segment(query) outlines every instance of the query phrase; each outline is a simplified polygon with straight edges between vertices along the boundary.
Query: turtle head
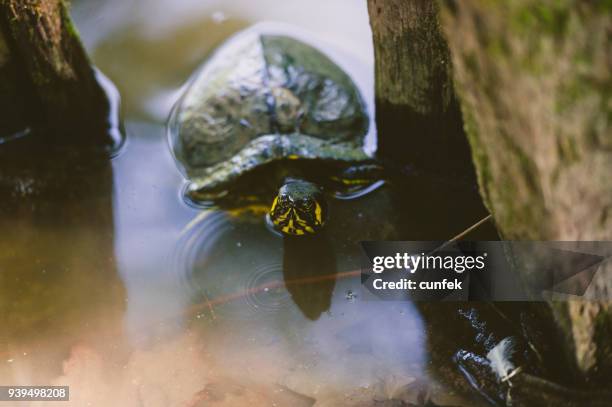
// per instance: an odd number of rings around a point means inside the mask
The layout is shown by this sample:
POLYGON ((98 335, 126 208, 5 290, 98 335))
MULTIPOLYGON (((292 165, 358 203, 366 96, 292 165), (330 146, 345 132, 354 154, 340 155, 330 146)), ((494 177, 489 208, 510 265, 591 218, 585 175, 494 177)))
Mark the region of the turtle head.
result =
POLYGON ((274 200, 269 212, 269 219, 275 228, 284 234, 293 236, 310 235, 314 234, 324 226, 327 215, 327 204, 321 190, 314 184, 306 181, 298 180, 289 180, 280 188, 277 195, 274 200))

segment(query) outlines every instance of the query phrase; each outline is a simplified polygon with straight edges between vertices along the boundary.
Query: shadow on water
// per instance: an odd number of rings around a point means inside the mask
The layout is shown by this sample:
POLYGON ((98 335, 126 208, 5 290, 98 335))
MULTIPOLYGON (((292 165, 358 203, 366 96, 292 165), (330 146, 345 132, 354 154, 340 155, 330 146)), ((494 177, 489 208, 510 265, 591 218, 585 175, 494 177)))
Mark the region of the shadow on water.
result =
POLYGON ((285 237, 283 247, 283 273, 285 284, 295 303, 306 317, 312 320, 318 319, 322 313, 329 310, 336 281, 336 275, 337 271, 335 254, 327 236, 323 232, 322 236, 310 237, 285 237))
POLYGON ((326 235, 309 238, 280 237, 268 230, 261 215, 252 219, 248 217, 237 217, 221 212, 209 212, 198 222, 185 229, 173 255, 172 270, 178 273, 177 278, 192 297, 197 315, 212 318, 222 317, 228 319, 269 321, 280 313, 285 313, 289 310, 298 309, 307 319, 315 321, 331 307, 337 272, 335 251, 326 235))
POLYGON ((60 371, 61 362, 76 342, 107 350, 115 349, 119 358, 120 339, 125 292, 115 266, 112 197, 113 179, 109 157, 103 152, 82 152, 50 141, 46 134, 34 133, 0 146, 0 271, 0 361, 0 374, 3 384, 16 382, 21 384, 46 383, 60 371))

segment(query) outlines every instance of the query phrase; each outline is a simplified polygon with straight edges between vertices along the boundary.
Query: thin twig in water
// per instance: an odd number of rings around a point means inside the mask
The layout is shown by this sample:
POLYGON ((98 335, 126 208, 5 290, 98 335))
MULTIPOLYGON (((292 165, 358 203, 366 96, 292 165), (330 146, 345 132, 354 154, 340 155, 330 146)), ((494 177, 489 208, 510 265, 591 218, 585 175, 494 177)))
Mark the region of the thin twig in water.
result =
POLYGON ((214 310, 213 304, 211 303, 209 298, 205 291, 204 293, 203 293, 211 315, 212 320, 216 320, 216 314, 214 310))
POLYGON ((474 230, 492 218, 492 217, 491 213, 485 217, 469 227, 457 235, 453 237, 436 249, 434 251, 438 251, 444 248, 450 244, 455 242, 461 239, 474 230))

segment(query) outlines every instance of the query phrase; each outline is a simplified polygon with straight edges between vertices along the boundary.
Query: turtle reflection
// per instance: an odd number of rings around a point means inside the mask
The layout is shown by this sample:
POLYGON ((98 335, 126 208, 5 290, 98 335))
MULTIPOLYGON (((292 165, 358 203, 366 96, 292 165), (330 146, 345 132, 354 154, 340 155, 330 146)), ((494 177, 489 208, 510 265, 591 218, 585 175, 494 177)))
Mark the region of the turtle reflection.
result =
POLYGON ((330 308, 336 273, 336 258, 332 246, 324 234, 314 237, 281 237, 271 232, 263 225, 249 216, 237 216, 219 211, 209 211, 197 221, 187 227, 176 247, 170 270, 178 274, 174 280, 180 283, 196 304, 201 304, 202 312, 212 318, 219 317, 242 320, 256 320, 280 318, 300 312, 309 319, 314 320, 330 308), (297 307, 289 306, 292 299, 297 307))
POLYGON ((337 268, 335 254, 325 233, 315 237, 296 237, 288 236, 284 238, 283 250, 283 273, 286 287, 295 303, 306 317, 312 320, 318 319, 323 312, 329 310, 336 281, 337 268))

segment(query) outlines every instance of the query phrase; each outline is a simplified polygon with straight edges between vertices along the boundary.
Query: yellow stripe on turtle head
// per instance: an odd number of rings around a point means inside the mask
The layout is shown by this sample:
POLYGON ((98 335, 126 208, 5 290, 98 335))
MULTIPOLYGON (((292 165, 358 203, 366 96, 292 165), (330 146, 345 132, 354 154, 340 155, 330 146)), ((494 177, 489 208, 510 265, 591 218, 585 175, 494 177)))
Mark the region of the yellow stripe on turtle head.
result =
POLYGON ((282 231, 285 233, 289 234, 293 234, 294 229, 293 220, 294 219, 290 218, 288 224, 282 228, 282 231))
POLYGON ((273 212, 275 210, 278 203, 278 197, 277 195, 274 199, 274 200, 270 209, 270 212, 273 212))
POLYGON ((286 212, 273 219, 273 223, 277 225, 285 221, 291 210, 292 209, 288 209, 286 212))
POLYGON ((319 203, 317 202, 315 202, 315 218, 318 224, 322 224, 323 223, 322 216, 322 209, 319 203))
POLYGON ((367 179, 345 179, 347 178, 341 180, 341 182, 345 185, 364 185, 370 183, 371 181, 367 179))

